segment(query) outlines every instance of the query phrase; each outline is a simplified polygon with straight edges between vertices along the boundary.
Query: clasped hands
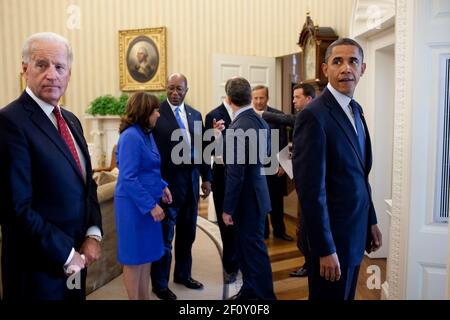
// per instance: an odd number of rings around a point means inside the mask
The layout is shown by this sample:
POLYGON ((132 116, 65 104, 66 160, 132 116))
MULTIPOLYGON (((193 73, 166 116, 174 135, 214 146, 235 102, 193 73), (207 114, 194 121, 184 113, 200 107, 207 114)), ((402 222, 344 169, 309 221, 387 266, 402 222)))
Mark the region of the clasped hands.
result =
POLYGON ((96 261, 101 258, 101 247, 100 243, 96 240, 92 238, 86 237, 81 247, 79 252, 75 251, 73 256, 66 269, 65 270, 65 275, 69 276, 74 274, 89 266, 96 261))

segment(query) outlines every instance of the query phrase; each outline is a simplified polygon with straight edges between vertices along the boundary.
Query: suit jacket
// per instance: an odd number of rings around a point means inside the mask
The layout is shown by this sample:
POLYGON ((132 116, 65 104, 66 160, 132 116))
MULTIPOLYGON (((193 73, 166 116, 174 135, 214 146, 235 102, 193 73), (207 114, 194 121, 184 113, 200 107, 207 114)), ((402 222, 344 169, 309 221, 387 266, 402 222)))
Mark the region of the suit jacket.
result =
POLYGON ((366 241, 370 240, 370 226, 377 223, 368 178, 372 163, 371 144, 367 126, 362 116, 366 137, 366 159, 362 159, 355 130, 344 112, 329 90, 325 89, 321 96, 314 100, 300 113, 295 124, 293 164, 295 182, 305 223, 312 256, 325 256, 337 252, 340 264, 344 266, 355 266, 361 263, 366 245, 366 241))
POLYGON ((63 266, 70 254, 72 247, 78 251, 84 240, 87 229, 92 226, 101 227, 101 216, 97 198, 96 185, 92 178, 92 172, 88 150, 80 122, 72 112, 61 109, 62 114, 86 160, 86 182, 81 175, 75 161, 57 129, 39 106, 25 91, 17 100, 0 110, 0 154, 7 159, 2 162, 1 172, 6 178, 1 180, 2 188, 9 195, 0 204, 2 220, 3 246, 3 257, 2 261, 5 298, 61 299, 66 298, 59 285, 64 284, 66 278, 63 272, 63 266))
MULTIPOLYGON (((223 138, 225 138, 225 131, 229 126, 231 122, 231 119, 226 108, 223 103, 208 113, 205 118, 205 129, 213 129, 213 119, 220 120, 224 120, 225 130, 222 131, 223 138)), ((224 193, 224 187, 225 181, 224 174, 225 168, 224 164, 214 162, 212 170, 213 178, 212 187, 212 191, 222 194, 224 193)))
MULTIPOLYGON (((226 180, 225 189, 224 207, 223 211, 233 216, 245 214, 247 212, 259 212, 262 216, 271 211, 270 198, 266 178, 262 173, 263 168, 262 159, 257 158, 256 164, 250 164, 249 157, 250 153, 260 155, 259 147, 264 144, 268 144, 267 148, 270 150, 270 136, 267 132, 268 141, 260 141, 260 135, 256 135, 258 140, 257 143, 249 142, 248 139, 237 138, 234 144, 234 163, 226 163, 225 182, 226 180), (241 164, 236 161, 239 146, 243 146, 245 151, 245 163, 241 164)), ((231 137, 229 135, 230 130, 242 129, 245 132, 250 129, 257 130, 269 130, 268 124, 251 109, 243 112, 236 117, 227 131, 226 143, 229 147, 231 137)))
MULTIPOLYGON (((160 107, 160 116, 153 131, 152 132, 160 153, 161 159, 161 171, 162 177, 168 184, 173 197, 173 201, 172 206, 176 207, 181 203, 183 203, 189 189, 187 186, 191 185, 194 192, 194 201, 197 202, 199 197, 199 176, 201 175, 203 181, 212 181, 210 166, 206 163, 196 164, 175 164, 172 160, 171 155, 173 148, 180 142, 171 140, 171 136, 173 131, 180 128, 174 114, 168 102, 164 101, 160 107)), ((192 147, 194 148, 195 141, 202 141, 203 131, 202 115, 196 110, 185 103, 185 107, 192 147), (200 130, 195 131, 194 122, 198 123, 200 130)), ((198 156, 202 155, 204 143, 199 143, 195 152, 198 156)))
POLYGON ((271 123, 288 127, 294 127, 296 116, 297 115, 291 114, 285 114, 275 109, 275 110, 279 112, 272 112, 272 111, 268 109, 267 111, 263 112, 262 117, 270 125, 271 123))
MULTIPOLYGON (((270 192, 273 197, 273 193, 276 193, 278 198, 281 199, 285 195, 287 195, 287 176, 285 173, 283 176, 279 177, 275 174, 267 176, 269 187, 270 192)), ((279 150, 280 151, 286 147, 288 143, 286 128, 284 125, 276 122, 267 122, 271 130, 278 130, 279 136, 278 138, 279 150)), ((284 116, 285 114, 279 110, 278 110, 269 106, 267 108, 268 113, 273 114, 277 116, 284 116)), ((272 150, 273 153, 279 153, 275 150, 272 150)), ((276 157, 276 154, 272 154, 272 157, 276 157)), ((273 137, 271 135, 271 141, 273 141, 273 137)), ((266 113, 265 111, 263 115, 266 113)))

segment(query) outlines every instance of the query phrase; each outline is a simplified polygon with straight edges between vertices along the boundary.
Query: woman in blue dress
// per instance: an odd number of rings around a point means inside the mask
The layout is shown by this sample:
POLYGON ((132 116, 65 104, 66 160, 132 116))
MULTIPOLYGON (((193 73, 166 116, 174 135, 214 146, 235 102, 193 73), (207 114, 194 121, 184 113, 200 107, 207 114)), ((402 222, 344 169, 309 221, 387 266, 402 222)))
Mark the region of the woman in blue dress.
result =
POLYGON ((116 157, 119 175, 115 191, 115 209, 118 255, 118 260, 123 266, 123 272, 124 282, 129 299, 149 300, 149 279, 151 262, 159 259, 164 253, 161 220, 165 217, 159 202, 171 203, 172 197, 166 182, 162 179, 160 171, 160 156, 151 131, 154 127, 159 116, 159 103, 157 97, 144 92, 137 92, 129 98, 126 108, 126 112, 120 123, 120 135, 116 151, 116 157))

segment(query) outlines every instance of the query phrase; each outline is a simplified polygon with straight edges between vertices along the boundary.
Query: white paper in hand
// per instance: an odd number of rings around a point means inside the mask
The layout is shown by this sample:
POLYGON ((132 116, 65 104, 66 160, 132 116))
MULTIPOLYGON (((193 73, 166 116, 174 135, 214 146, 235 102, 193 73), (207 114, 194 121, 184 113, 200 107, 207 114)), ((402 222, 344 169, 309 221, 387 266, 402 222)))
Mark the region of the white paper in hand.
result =
POLYGON ((281 167, 284 169, 286 173, 289 177, 291 180, 293 177, 293 172, 292 161, 290 158, 289 150, 289 146, 287 146, 284 148, 277 154, 277 158, 279 162, 281 167))

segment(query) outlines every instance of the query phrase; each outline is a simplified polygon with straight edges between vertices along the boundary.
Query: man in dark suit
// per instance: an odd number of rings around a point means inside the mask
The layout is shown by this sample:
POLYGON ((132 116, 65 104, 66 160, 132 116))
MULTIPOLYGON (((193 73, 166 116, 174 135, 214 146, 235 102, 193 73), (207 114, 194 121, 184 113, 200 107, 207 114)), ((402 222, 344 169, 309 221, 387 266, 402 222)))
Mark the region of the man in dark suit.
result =
POLYGON ((264 175, 264 159, 260 156, 270 150, 269 128, 266 122, 255 113, 251 105, 251 88, 249 82, 243 78, 232 78, 227 88, 227 93, 234 115, 234 119, 226 133, 225 172, 225 197, 222 217, 226 226, 234 225, 237 251, 241 270, 243 275, 243 285, 239 293, 235 298, 244 300, 251 299, 275 299, 270 261, 264 241, 264 224, 267 213, 271 210, 269 193, 266 179, 264 175))
MULTIPOLYGON (((220 214, 223 212, 223 206, 225 187, 225 168, 222 155, 215 155, 212 171, 213 176, 212 187, 215 210, 218 217, 218 224, 221 236, 223 249, 222 260, 224 271, 224 282, 227 284, 233 283, 236 279, 239 268, 234 238, 234 227, 225 225, 220 214)), ((232 111, 228 101, 228 97, 226 97, 221 105, 220 105, 207 114, 205 118, 205 129, 213 129, 215 124, 218 121, 223 120, 223 129, 228 129, 231 122, 232 111)), ((225 130, 222 130, 222 138, 224 140, 225 130)), ((230 80, 228 80, 225 86, 225 90, 226 90, 230 80)))
POLYGON ((202 161, 203 150, 202 142, 197 146, 194 141, 202 141, 203 131, 202 115, 196 110, 183 102, 188 89, 186 76, 176 73, 169 76, 167 82, 167 100, 160 105, 160 117, 153 132, 161 158, 161 172, 163 179, 167 182, 172 193, 172 204, 163 207, 166 216, 162 223, 165 248, 165 254, 159 261, 152 263, 151 274, 153 291, 160 299, 169 300, 175 300, 176 296, 168 287, 172 255, 172 243, 174 236, 174 229, 176 224, 174 282, 182 284, 191 289, 202 289, 204 285, 191 277, 192 261, 192 246, 195 239, 199 194, 199 176, 203 177, 201 187, 204 199, 209 195, 211 188, 210 182, 212 178, 210 166, 202 161))
POLYGON ((308 242, 311 254, 311 263, 308 276, 309 280, 309 299, 354 299, 360 265, 365 251, 377 250, 381 245, 381 237, 371 196, 371 190, 368 179, 372 161, 371 144, 368 129, 364 119, 361 106, 352 99, 355 88, 366 67, 363 61, 363 51, 359 44, 351 39, 344 38, 336 41, 328 47, 322 69, 328 80, 327 88, 299 114, 295 125, 293 165, 295 182, 306 226, 308 242))
POLYGON ((303 110, 306 105, 312 101, 315 97, 315 90, 313 86, 305 83, 297 84, 293 87, 293 101, 294 107, 296 114, 285 114, 281 112, 271 112, 268 110, 264 110, 262 113, 262 117, 266 122, 281 125, 288 127, 294 127, 297 114, 303 110))
POLYGON ((76 116, 58 105, 59 99, 64 93, 70 78, 72 61, 72 50, 66 39, 54 33, 40 33, 31 36, 24 44, 22 65, 27 87, 19 98, 0 110, 0 152, 2 156, 0 189, 7 193, 2 199, 0 210, 2 225, 2 245, 3 299, 8 300, 69 299, 84 300, 85 294, 86 268, 100 257, 101 217, 87 146, 80 123, 76 116))
MULTIPOLYGON (((306 245, 306 232, 304 229, 303 216, 302 218, 300 207, 298 211, 297 232, 297 245, 299 249, 304 256, 305 260, 304 264, 296 270, 290 273, 290 276, 297 277, 306 277, 308 273, 308 262, 309 260, 308 249, 306 245)), ((302 83, 300 84, 296 84, 293 88, 293 102, 296 113, 301 112, 306 106, 309 103, 315 98, 315 88, 310 84, 302 83)), ((273 123, 290 127, 294 127, 296 118, 296 114, 291 114, 277 113, 268 111, 264 111, 262 114, 263 119, 270 124, 273 123)))
MULTIPOLYGON (((269 190, 272 209, 270 213, 270 218, 272 225, 274 237, 288 241, 293 241, 292 237, 286 234, 286 230, 284 222, 284 205, 283 198, 286 194, 287 183, 284 169, 280 166, 276 174, 268 175, 266 177, 269 190)), ((269 106, 268 105, 269 96, 268 87, 259 84, 252 89, 252 105, 256 112, 263 112, 267 111, 272 113, 283 114, 282 112, 269 106)), ((269 123, 270 129, 278 132, 279 151, 283 149, 287 146, 288 140, 287 142, 286 128, 282 125, 273 122, 269 123)), ((266 216, 265 229, 265 238, 268 238, 270 233, 269 220, 266 216)), ((271 136, 271 140, 275 137, 271 136)))

